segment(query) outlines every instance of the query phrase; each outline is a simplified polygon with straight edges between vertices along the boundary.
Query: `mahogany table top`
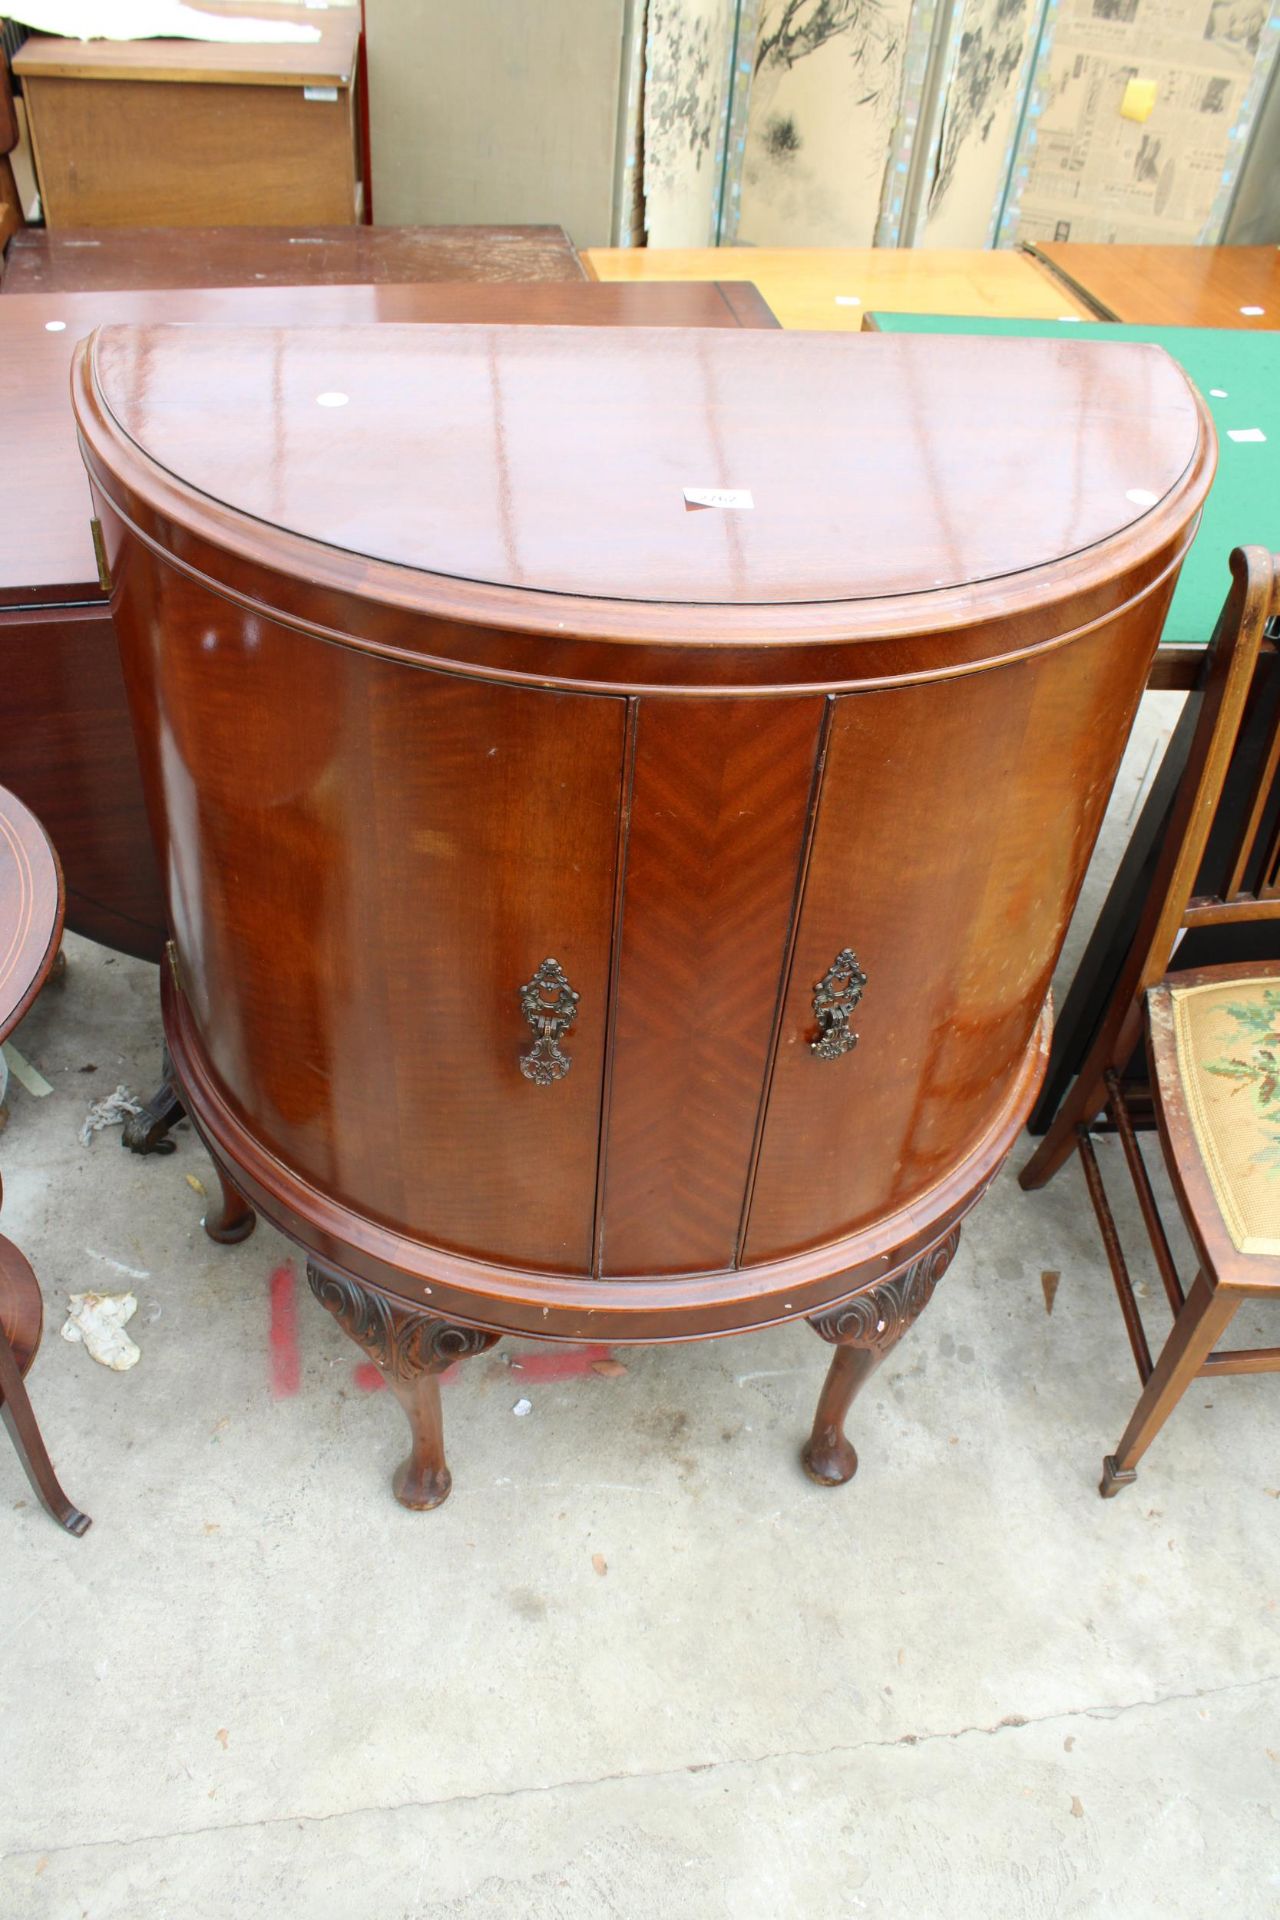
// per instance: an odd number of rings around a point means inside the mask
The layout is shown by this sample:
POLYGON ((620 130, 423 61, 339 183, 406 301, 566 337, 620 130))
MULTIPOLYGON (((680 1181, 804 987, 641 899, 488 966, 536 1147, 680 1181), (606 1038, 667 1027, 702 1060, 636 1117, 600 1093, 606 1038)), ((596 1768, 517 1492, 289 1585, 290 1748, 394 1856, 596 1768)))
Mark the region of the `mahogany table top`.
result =
POLYGON ((0 280, 0 296, 22 293, 263 286, 516 281, 581 281, 588 277, 571 240, 560 226, 262 227, 21 230, 11 240, 0 280))

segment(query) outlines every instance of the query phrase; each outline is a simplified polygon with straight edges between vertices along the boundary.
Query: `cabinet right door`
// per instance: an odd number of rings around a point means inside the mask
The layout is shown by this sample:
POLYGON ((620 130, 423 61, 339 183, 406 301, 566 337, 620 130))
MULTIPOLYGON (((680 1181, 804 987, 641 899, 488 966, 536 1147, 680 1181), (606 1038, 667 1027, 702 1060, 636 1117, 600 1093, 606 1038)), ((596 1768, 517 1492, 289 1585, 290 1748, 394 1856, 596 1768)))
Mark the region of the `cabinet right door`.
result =
POLYGON ((1094 844, 1143 681, 1148 648, 1132 620, 1125 619, 1036 659, 939 681, 834 698, 820 799, 791 964, 745 1245, 748 1265, 850 1235, 922 1197, 972 1150, 1005 1097, 1031 1036, 1094 844), (847 1023, 858 1044, 830 1058, 816 1053, 815 988, 846 948, 855 954, 866 985, 847 1023))

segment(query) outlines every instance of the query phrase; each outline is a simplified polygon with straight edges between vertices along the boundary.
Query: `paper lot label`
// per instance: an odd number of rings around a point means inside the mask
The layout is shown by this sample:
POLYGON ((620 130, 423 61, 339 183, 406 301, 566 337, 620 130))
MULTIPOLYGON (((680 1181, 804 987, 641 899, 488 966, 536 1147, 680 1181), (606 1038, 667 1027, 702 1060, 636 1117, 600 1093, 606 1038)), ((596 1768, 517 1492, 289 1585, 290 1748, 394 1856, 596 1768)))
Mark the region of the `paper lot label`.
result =
POLYGON ((686 506, 726 509, 753 509, 754 503, 750 489, 715 489, 687 487, 682 490, 686 506))

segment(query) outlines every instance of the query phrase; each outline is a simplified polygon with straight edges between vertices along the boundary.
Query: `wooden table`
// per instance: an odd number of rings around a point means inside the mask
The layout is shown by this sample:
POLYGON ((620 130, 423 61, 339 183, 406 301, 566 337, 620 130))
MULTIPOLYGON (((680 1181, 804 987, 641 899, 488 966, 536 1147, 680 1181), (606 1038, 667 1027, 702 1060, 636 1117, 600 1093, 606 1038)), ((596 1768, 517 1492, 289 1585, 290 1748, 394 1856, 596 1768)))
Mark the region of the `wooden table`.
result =
MULTIPOLYGON (((63 881, 55 852, 38 821, 15 796, 0 787, 0 1043, 7 1037, 29 1008, 49 974, 57 957, 63 922, 63 881)), ((91 1521, 68 1501, 57 1480, 23 1383, 40 1344, 43 1316, 42 1292, 29 1262, 12 1242, 0 1235, 0 1409, 35 1493, 55 1519, 73 1535, 83 1535, 91 1521)))
POLYGON ((1045 242, 1028 250, 1058 278, 1065 291, 1082 300, 1095 318, 1146 326, 1271 330, 1280 328, 1280 250, 1273 246, 1133 246, 1045 242))
POLYGON ((24 229, 14 235, 4 260, 0 295, 85 291, 309 285, 377 285, 395 283, 581 281, 588 276, 565 230, 551 225, 482 227, 262 227, 121 229, 109 231, 24 229))
POLYGON ((223 44, 177 39, 79 42, 34 34, 16 54, 12 69, 22 79, 45 218, 50 228, 178 225, 347 224, 358 219, 356 83, 360 29, 359 9, 270 4, 237 8, 212 0, 206 10, 283 18, 320 31, 319 41, 301 45, 223 44))
POLYGON ((749 285, 600 286, 583 280, 537 284, 340 286, 19 295, 0 300, 0 417, 8 450, 0 465, 0 775, 47 822, 61 850, 68 880, 68 923, 74 930, 141 957, 157 960, 164 940, 164 917, 116 649, 91 537, 91 508, 68 399, 69 367, 76 342, 100 323, 123 320, 302 326, 370 321, 464 321, 619 326, 759 327, 776 325, 760 295, 749 285))
POLYGON ((1029 256, 1011 251, 860 250, 757 248, 658 249, 586 249, 582 255, 589 271, 602 281, 642 281, 739 278, 754 281, 785 328, 857 331, 868 308, 1054 319, 1064 315, 1082 317, 1090 311, 1029 256))

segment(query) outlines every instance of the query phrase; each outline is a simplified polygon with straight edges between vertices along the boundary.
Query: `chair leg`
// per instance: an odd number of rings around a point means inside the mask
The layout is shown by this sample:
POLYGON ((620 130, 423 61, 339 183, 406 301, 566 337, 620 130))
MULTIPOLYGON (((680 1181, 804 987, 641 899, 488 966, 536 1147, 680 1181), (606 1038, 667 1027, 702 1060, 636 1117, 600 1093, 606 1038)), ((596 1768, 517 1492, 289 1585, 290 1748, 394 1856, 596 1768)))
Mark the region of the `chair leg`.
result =
POLYGON ((0 1327, 0 1410, 32 1487, 51 1516, 71 1534, 80 1538, 92 1524, 90 1518, 72 1505, 59 1484, 32 1409, 15 1355, 4 1330, 0 1327))
POLYGON ((1105 1086, 1099 1075, 1091 1092, 1085 1092, 1083 1075, 1074 1082, 1047 1131, 1017 1177, 1023 1191, 1035 1190, 1047 1184, 1070 1158, 1076 1146, 1079 1127, 1088 1125, 1103 1111, 1107 1097, 1105 1086))
POLYGON ((1099 1492, 1107 1499, 1135 1480, 1137 1464, 1224 1333, 1240 1303, 1240 1295, 1211 1287, 1203 1271, 1198 1273, 1184 1305, 1146 1383, 1115 1454, 1106 1457, 1099 1492))
POLYGON ((1017 1176, 1020 1187, 1025 1191, 1035 1190, 1047 1184, 1066 1163, 1075 1147, 1080 1123, 1074 1111, 1064 1104, 1030 1158, 1019 1171, 1017 1176))
POLYGON ((1123 1062, 1132 1051, 1140 1036, 1140 1017, 1136 1007, 1129 1008, 1122 1021, 1107 1023, 1097 1037, 1035 1152, 1018 1173, 1019 1186, 1027 1192, 1045 1186, 1072 1155, 1080 1127, 1088 1127, 1106 1107, 1108 1097, 1105 1076, 1117 1060, 1123 1062))

